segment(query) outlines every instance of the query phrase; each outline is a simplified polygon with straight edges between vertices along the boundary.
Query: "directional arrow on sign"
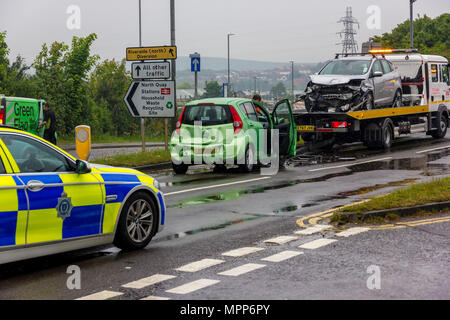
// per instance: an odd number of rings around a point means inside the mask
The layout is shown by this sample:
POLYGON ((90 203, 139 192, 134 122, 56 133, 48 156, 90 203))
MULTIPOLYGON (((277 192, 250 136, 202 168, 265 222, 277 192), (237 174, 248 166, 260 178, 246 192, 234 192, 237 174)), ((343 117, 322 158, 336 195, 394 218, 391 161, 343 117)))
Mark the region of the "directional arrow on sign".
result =
POLYGON ((198 65, 199 67, 199 63, 200 63, 198 59, 193 59, 193 62, 192 62, 194 66, 194 70, 197 71, 199 70, 198 65))
POLYGON ((139 77, 140 71, 141 69, 139 65, 135 68, 135 69, 137 73, 138 78, 139 77))
POLYGON ((133 82, 128 91, 125 97, 125 101, 133 116, 138 117, 139 117, 139 113, 132 99, 136 91, 139 86, 139 82, 133 82))

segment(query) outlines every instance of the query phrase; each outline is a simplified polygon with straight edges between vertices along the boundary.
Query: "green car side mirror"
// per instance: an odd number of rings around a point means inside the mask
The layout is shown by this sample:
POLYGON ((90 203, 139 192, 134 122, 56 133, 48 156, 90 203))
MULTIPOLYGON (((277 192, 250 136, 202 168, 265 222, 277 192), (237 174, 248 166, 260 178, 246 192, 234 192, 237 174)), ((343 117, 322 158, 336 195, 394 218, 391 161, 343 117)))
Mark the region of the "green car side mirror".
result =
POLYGON ((76 163, 76 173, 80 174, 84 174, 89 173, 91 172, 91 168, 88 163, 88 162, 81 160, 77 160, 76 163))

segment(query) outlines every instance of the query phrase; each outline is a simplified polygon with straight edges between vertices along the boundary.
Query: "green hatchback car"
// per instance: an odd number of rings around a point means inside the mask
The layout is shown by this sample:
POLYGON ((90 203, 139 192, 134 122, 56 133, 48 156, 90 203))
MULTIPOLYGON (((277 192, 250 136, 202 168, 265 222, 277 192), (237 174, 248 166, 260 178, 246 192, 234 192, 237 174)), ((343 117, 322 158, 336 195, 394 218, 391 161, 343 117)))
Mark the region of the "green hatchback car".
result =
POLYGON ((217 171, 223 170, 228 165, 238 165, 241 172, 251 172, 256 165, 273 163, 273 159, 296 155, 296 140, 297 134, 291 107, 287 99, 278 102, 271 113, 260 104, 250 99, 242 98, 208 98, 189 102, 182 111, 171 139, 170 146, 173 168, 176 174, 182 174, 186 173, 190 165, 199 164, 212 164, 217 171))

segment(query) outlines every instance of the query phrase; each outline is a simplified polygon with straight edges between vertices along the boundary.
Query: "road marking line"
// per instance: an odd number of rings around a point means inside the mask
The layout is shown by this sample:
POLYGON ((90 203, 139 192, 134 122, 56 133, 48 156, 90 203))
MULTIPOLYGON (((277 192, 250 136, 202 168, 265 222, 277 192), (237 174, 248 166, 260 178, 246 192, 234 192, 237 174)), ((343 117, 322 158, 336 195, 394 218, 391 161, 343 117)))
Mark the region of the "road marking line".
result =
POLYGON ((337 233, 336 236, 341 237, 347 237, 351 236, 371 230, 369 229, 371 228, 359 227, 353 227, 355 228, 350 228, 344 231, 337 233))
POLYGON ((258 181, 272 178, 270 177, 260 177, 262 178, 258 178, 252 179, 239 181, 228 183, 221 184, 208 186, 190 189, 172 192, 168 193, 164 193, 165 196, 168 196, 178 194, 195 191, 209 189, 232 185, 245 183, 250 182, 258 181))
POLYGON ((264 241, 264 243, 281 245, 298 239, 298 237, 294 236, 280 236, 275 238, 269 239, 264 241))
POLYGON ((171 279, 176 278, 176 276, 160 274, 156 274, 149 277, 145 278, 122 285, 122 287, 137 289, 141 289, 148 286, 161 282, 171 279))
POLYGON ((106 290, 104 291, 103 291, 86 296, 79 298, 75 299, 78 300, 104 300, 116 297, 124 294, 121 292, 115 292, 106 290))
POLYGON ((166 297, 152 296, 148 296, 148 297, 140 299, 141 300, 170 300, 170 298, 166 297))
POLYGON ((219 264, 225 262, 224 260, 212 259, 205 259, 185 265, 174 270, 188 272, 195 272, 214 266, 219 264))
POLYGON ((224 256, 239 257, 253 253, 263 250, 264 250, 264 248, 254 247, 245 247, 233 250, 232 250, 221 254, 224 256))
POLYGON ((312 217, 316 217, 322 215, 332 212, 334 212, 344 208, 347 207, 364 203, 370 201, 370 199, 364 199, 366 200, 359 201, 342 206, 330 209, 320 212, 309 215, 301 218, 296 221, 296 224, 301 227, 306 228, 306 225, 304 224, 304 220, 305 221, 312 218, 312 217))
POLYGON ((444 149, 450 148, 450 145, 442 147, 441 147, 425 150, 424 150, 416 152, 416 154, 426 153, 432 151, 444 149))
POLYGON ((218 283, 220 282, 220 280, 202 279, 200 279, 174 288, 166 291, 166 292, 170 293, 179 294, 187 294, 204 288, 218 283))
POLYGON ((364 161, 353 163, 345 164, 337 166, 327 167, 307 170, 310 172, 313 172, 325 170, 340 168, 346 167, 363 164, 381 161, 392 159, 392 157, 386 157, 384 158, 376 159, 372 160, 364 161))
POLYGON ((297 251, 291 251, 287 250, 270 256, 265 258, 261 259, 263 261, 276 262, 280 262, 291 258, 299 255, 303 254, 303 252, 297 251))
POLYGON ((265 267, 265 266, 266 265, 249 263, 250 264, 245 264, 241 266, 222 272, 218 273, 219 275, 232 276, 239 276, 246 273, 265 267))
POLYGON ((327 245, 339 241, 337 240, 323 238, 325 239, 318 239, 304 244, 298 247, 304 249, 309 249, 311 250, 319 248, 327 245))
POLYGON ((333 227, 329 225, 314 225, 313 227, 309 227, 303 230, 298 231, 294 232, 295 234, 302 235, 309 235, 320 232, 322 231, 333 227))

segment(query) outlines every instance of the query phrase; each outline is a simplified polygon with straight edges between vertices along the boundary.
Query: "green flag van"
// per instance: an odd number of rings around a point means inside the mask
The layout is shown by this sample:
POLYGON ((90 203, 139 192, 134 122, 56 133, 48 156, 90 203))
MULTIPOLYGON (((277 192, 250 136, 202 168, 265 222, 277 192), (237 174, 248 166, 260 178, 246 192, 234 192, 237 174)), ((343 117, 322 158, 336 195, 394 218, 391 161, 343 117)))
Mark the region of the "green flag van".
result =
POLYGON ((43 105, 45 101, 41 99, 35 99, 15 97, 0 96, 0 125, 7 125, 38 135, 43 135, 43 130, 39 134, 38 126, 43 120, 43 105))

